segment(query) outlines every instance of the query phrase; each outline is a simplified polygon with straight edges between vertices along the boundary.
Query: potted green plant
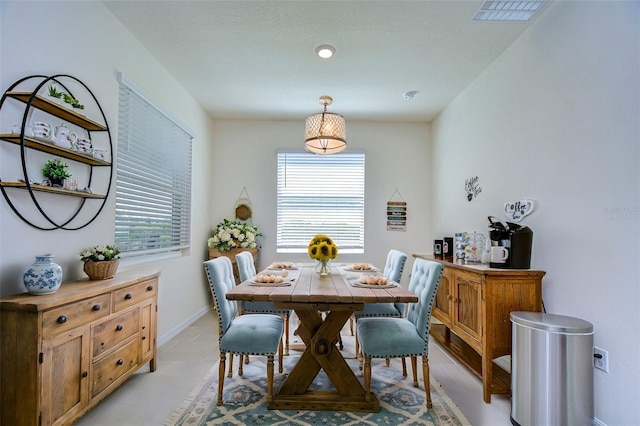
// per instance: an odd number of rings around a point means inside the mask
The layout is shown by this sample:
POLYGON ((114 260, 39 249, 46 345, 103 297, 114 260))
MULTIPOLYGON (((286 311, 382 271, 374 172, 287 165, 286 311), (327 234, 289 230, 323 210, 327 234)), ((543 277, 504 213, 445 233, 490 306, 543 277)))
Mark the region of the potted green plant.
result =
POLYGON ((50 99, 52 101, 56 103, 60 103, 64 93, 58 90, 56 86, 52 85, 49 85, 47 95, 50 99))
POLYGON ((64 162, 57 158, 55 158, 47 161, 42 169, 42 175, 50 180, 52 186, 56 186, 63 187, 63 180, 72 176, 68 171, 68 164, 64 162))
POLYGON ((84 105, 79 102, 78 100, 66 93, 63 93, 62 95, 64 102, 68 104, 72 107, 75 112, 81 113, 84 109, 84 105))
POLYGON ((75 101, 71 104, 74 111, 80 114, 84 114, 84 108, 85 108, 83 104, 80 104, 78 100, 73 100, 75 101))

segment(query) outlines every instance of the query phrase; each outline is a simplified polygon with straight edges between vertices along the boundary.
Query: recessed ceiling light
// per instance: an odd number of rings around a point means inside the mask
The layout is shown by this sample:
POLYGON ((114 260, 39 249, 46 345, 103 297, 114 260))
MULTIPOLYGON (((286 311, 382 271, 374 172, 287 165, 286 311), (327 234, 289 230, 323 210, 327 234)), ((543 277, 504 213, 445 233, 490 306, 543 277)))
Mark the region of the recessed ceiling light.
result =
POLYGON ((481 5, 472 20, 477 21, 529 21, 539 8, 540 8, 544 2, 543 0, 511 0, 507 1, 495 0, 485 0, 481 5))
POLYGON ((333 46, 329 45, 319 45, 315 50, 318 56, 324 59, 330 58, 335 52, 335 48, 333 46))

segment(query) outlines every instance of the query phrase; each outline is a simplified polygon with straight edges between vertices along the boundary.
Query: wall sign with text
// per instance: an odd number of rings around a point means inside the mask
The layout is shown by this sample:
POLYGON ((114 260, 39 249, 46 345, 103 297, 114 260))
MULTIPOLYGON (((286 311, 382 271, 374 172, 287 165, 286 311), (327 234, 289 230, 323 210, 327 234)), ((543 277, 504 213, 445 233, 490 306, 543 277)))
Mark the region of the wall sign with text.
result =
POLYGON ((387 231, 406 231, 406 223, 407 211, 406 202, 402 201, 387 201, 387 231))

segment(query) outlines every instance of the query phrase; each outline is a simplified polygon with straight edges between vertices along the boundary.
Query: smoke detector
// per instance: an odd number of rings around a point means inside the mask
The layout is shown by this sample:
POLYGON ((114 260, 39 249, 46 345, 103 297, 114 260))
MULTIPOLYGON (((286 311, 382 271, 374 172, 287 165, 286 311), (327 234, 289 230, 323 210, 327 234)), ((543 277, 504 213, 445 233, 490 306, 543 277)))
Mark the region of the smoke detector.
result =
POLYGON ((403 98, 406 100, 412 100, 414 97, 418 92, 416 90, 412 90, 403 93, 403 98))

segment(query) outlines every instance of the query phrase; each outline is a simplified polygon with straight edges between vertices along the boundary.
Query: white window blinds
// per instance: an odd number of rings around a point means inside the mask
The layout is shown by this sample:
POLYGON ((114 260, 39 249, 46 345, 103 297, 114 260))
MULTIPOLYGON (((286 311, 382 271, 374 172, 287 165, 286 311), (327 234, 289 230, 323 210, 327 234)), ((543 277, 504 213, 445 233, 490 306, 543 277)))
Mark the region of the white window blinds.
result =
POLYGON ((314 235, 321 233, 331 237, 342 253, 362 253, 364 248, 364 201, 365 179, 365 154, 356 152, 327 155, 316 155, 304 152, 277 152, 277 253, 298 253, 307 251, 308 244, 314 235))
POLYGON ((116 190, 116 209, 115 244, 125 256, 141 255, 178 250, 190 246, 191 170, 191 147, 192 135, 150 102, 149 98, 121 82, 120 87, 116 190))

